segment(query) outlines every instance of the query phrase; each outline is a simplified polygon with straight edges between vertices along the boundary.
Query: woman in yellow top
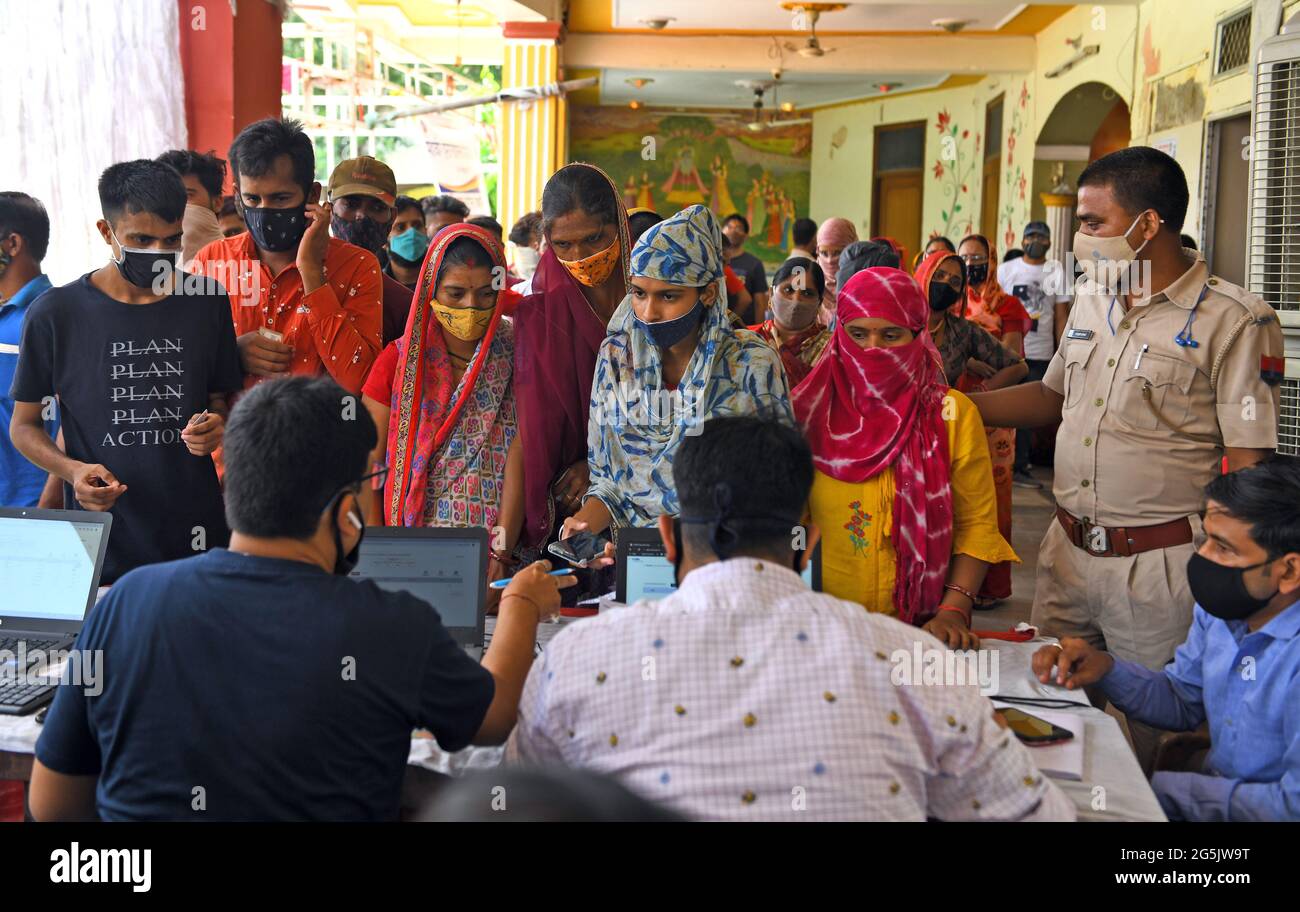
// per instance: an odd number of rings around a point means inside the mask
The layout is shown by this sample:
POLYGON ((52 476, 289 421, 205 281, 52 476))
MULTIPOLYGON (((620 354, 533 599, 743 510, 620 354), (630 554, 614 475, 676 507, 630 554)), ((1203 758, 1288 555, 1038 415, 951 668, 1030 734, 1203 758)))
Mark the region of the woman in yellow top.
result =
POLYGON ((924 330, 929 309, 924 293, 904 271, 881 267, 859 272, 838 292, 835 333, 819 363, 793 394, 794 411, 812 447, 816 472, 811 498, 812 519, 822 531, 822 584, 826 592, 923 627, 952 648, 975 648, 979 642, 970 629, 970 610, 990 562, 1018 559, 998 530, 991 466, 982 422, 973 404, 962 393, 948 389, 937 350, 924 330))

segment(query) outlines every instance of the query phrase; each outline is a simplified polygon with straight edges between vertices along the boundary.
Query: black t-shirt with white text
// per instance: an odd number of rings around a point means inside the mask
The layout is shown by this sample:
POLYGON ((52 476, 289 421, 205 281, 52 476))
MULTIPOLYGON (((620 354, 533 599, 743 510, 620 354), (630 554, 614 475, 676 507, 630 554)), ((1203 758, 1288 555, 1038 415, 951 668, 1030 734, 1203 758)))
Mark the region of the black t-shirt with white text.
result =
MULTIPOLYGON (((228 296, 219 282, 186 274, 181 292, 151 304, 135 305, 117 301, 94 286, 89 275, 47 292, 28 312, 11 394, 16 401, 33 403, 57 396, 67 455, 81 462, 104 465, 127 489, 110 509, 114 516, 101 582, 108 585, 135 566, 181 558, 228 542, 219 480, 211 456, 191 456, 180 434, 192 416, 209 408, 209 394, 237 392, 243 385, 228 296)), ((65 505, 77 507, 71 486, 65 484, 65 505)))

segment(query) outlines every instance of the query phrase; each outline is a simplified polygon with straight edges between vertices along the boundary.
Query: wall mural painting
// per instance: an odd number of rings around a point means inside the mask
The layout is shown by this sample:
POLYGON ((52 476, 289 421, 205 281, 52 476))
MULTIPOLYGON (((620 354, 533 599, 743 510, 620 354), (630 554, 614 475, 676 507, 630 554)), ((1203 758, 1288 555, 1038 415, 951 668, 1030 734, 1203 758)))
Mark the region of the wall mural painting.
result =
POLYGON ((969 182, 979 158, 981 143, 979 132, 974 135, 973 150, 969 150, 970 131, 959 127, 946 108, 937 114, 935 127, 939 135, 939 154, 933 166, 934 178, 941 182, 941 189, 946 201, 940 214, 943 224, 937 233, 952 237, 955 226, 965 226, 958 229, 959 233, 971 233, 973 222, 970 215, 970 197, 969 182))
POLYGON ((570 159, 594 163, 606 170, 622 190, 627 207, 647 207, 667 216, 696 203, 708 205, 721 218, 738 211, 750 222, 750 234, 746 249, 771 266, 783 262, 792 246, 793 220, 808 214, 811 149, 811 124, 804 124, 753 132, 740 118, 700 114, 660 113, 604 106, 571 108, 570 159))

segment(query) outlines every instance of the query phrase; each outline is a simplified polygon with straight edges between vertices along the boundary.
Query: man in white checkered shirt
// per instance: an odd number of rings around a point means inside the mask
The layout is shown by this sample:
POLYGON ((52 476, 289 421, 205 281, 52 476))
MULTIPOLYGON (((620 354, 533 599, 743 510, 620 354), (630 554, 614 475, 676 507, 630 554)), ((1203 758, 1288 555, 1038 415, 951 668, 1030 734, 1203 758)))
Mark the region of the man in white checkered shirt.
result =
POLYGON ((645 601, 576 623, 555 637, 529 674, 515 730, 506 748, 506 762, 566 765, 609 773, 640 794, 694 818, 729 820, 1074 820, 1074 806, 1036 767, 1024 745, 998 724, 976 685, 896 685, 890 680, 895 650, 945 649, 936 638, 887 616, 809 590, 793 567, 805 565, 818 535, 809 528, 804 551, 795 551, 792 530, 803 514, 814 474, 809 449, 796 429, 755 418, 718 418, 681 444, 673 468, 683 516, 662 518, 659 526, 682 588, 658 602, 645 601), (753 453, 765 457, 756 474, 753 453))

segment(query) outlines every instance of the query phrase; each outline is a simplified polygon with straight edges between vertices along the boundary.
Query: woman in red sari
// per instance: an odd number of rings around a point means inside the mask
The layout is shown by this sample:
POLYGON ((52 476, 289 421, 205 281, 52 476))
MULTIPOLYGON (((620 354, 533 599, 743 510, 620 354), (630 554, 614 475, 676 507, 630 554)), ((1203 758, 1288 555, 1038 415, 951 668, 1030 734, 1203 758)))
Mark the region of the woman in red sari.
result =
MULTIPOLYGON (((958 254, 963 261, 967 282, 963 303, 966 318, 987 331, 1017 358, 1023 358, 1023 335, 1030 330, 1031 319, 1020 301, 1002 290, 997 280, 995 251, 988 239, 974 233, 962 239, 958 246, 958 254)), ((1015 430, 1008 428, 986 428, 993 469, 1000 532, 1007 541, 1011 540, 1012 512, 1012 479, 1015 455, 1015 430)), ((1011 570, 1009 561, 990 566, 975 607, 986 608, 1011 596, 1011 570)), ((962 392, 985 390, 985 382, 994 372, 993 366, 974 361, 957 386, 962 392)))
POLYGON ((626 211, 619 190, 605 172, 591 164, 573 163, 557 171, 545 185, 542 201, 542 230, 548 245, 533 276, 532 293, 522 301, 515 315, 515 370, 519 423, 524 455, 524 524, 521 543, 528 548, 541 548, 551 540, 563 519, 577 511, 589 486, 588 455, 588 421, 597 354, 605 338, 607 322, 629 291, 627 282, 630 245, 626 211))
POLYGON ((488 580, 504 577, 523 521, 523 453, 517 431, 512 324, 505 315, 520 298, 515 292, 499 289, 499 276, 505 273, 505 255, 499 238, 479 226, 462 223, 445 227, 435 237, 426 255, 404 335, 381 352, 363 388, 363 403, 378 427, 379 437, 372 461, 389 469, 382 498, 375 498, 370 523, 412 527, 476 527, 488 529, 493 541, 488 580))

